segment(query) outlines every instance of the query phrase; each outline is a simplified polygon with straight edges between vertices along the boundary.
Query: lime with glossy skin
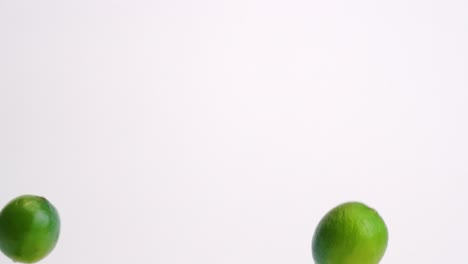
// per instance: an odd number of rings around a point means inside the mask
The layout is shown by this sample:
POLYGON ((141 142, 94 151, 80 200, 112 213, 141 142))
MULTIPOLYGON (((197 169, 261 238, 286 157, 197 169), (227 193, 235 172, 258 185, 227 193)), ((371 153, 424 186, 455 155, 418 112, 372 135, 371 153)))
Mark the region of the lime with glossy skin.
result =
POLYGON ((348 202, 335 207, 322 218, 315 231, 312 243, 312 253, 316 264, 378 264, 385 253, 388 241, 388 230, 381 216, 373 209, 360 202, 348 202))
POLYGON ((46 199, 40 196, 28 195, 23 195, 12 200, 4 207, 0 213, 0 250, 15 262, 30 263, 34 263, 46 257, 54 248, 58 240, 60 229, 60 221, 58 213, 54 206, 46 199))

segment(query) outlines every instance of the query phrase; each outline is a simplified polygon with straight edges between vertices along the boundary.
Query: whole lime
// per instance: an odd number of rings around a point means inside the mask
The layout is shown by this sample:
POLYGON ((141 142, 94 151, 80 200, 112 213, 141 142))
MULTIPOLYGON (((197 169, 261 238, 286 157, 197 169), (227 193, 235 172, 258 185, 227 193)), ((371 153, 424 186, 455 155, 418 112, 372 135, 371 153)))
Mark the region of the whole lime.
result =
POLYGON ((349 202, 340 205, 334 208, 324 216, 318 225, 313 236, 312 247, 313 258, 317 264, 378 264, 385 252, 388 241, 388 231, 386 225, 380 215, 373 209, 360 202, 349 202))
POLYGON ((58 240, 60 229, 60 221, 58 213, 54 206, 47 200, 42 197, 31 195, 23 195, 12 200, 4 207, 0 213, 0 250, 15 262, 32 263, 39 261, 48 255, 54 248, 58 240))

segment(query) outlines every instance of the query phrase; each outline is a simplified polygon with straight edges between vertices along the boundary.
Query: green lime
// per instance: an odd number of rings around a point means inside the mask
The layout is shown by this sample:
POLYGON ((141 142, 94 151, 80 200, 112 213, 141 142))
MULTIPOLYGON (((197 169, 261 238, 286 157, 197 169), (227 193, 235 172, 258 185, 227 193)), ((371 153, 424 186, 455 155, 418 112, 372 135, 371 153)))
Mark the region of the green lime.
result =
POLYGON ((32 263, 39 261, 48 255, 54 248, 57 242, 60 231, 60 220, 56 209, 49 201, 42 197, 30 195, 23 195, 12 200, 4 207, 0 213, 0 250, 15 262, 32 263))
POLYGON ((378 213, 373 209, 359 202, 349 202, 340 205, 334 208, 324 216, 318 225, 313 236, 312 247, 313 258, 317 264, 378 264, 385 252, 388 240, 388 231, 385 223, 378 213))

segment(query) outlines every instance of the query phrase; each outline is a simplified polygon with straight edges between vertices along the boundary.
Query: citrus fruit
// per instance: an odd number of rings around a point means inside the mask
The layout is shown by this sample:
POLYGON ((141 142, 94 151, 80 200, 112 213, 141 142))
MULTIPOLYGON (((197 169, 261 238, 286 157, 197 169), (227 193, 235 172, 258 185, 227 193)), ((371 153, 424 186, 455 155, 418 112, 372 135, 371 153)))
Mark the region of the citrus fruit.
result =
POLYGON ((334 208, 325 215, 319 223, 314 234, 312 244, 312 253, 316 264, 377 264, 383 256, 387 246, 388 240, 388 231, 386 225, 380 215, 373 209, 360 202, 349 202, 340 205, 334 208))
POLYGON ((49 201, 42 197, 31 195, 24 195, 16 198, 11 201, 4 207, 0 213, 0 250, 15 262, 32 263, 36 262, 44 258, 52 251, 56 244, 60 233, 60 220, 56 209, 49 201))

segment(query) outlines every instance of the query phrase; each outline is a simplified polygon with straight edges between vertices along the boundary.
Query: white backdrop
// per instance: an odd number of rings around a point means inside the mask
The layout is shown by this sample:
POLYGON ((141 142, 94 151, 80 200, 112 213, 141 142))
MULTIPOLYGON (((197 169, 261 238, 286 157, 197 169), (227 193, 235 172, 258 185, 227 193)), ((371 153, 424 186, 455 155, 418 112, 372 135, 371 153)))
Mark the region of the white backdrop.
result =
MULTIPOLYGON (((108 0, 52 1, 0 0, 0 206, 16 196, 26 193, 44 195, 56 205, 62 217, 62 235, 57 247, 43 264, 153 263, 176 264, 313 263, 310 250, 311 238, 316 224, 327 211, 341 202, 359 200, 377 209, 387 222, 390 233, 389 247, 382 263, 465 263, 468 240, 468 2, 463 0, 326 1, 306 0, 170 0, 108 0)), ((1 255, 0 263, 12 263, 1 255)))

